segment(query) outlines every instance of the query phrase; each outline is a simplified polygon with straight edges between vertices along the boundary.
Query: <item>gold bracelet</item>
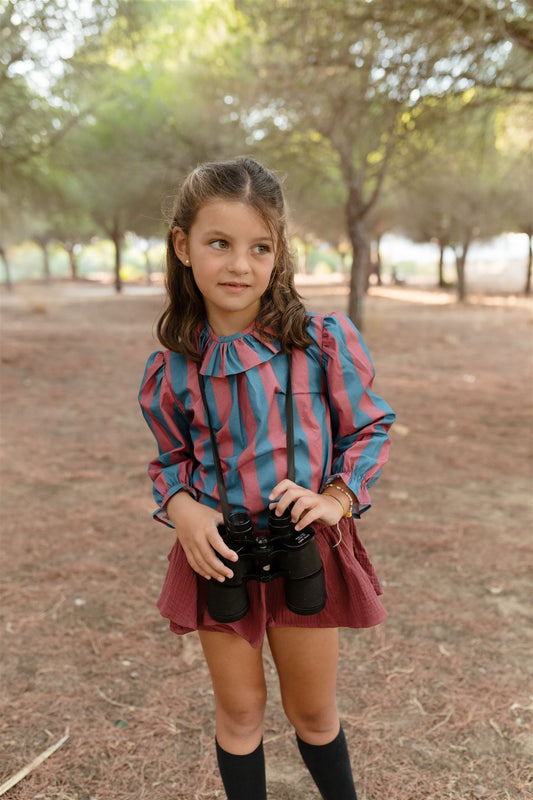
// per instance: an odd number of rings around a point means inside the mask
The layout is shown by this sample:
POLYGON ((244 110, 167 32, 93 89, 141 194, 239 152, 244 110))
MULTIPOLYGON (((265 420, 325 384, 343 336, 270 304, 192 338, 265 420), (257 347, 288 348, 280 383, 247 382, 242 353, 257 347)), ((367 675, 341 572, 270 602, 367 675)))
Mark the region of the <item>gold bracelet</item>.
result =
POLYGON ((329 496, 336 500, 340 505, 342 509, 343 513, 343 516, 346 516, 346 512, 343 505, 342 501, 336 496, 326 491, 325 491, 321 493, 328 496, 329 496))
POLYGON ((344 515, 347 518, 351 518, 353 514, 353 500, 351 494, 347 490, 335 483, 331 483, 325 488, 332 488, 344 494, 348 498, 349 502, 349 506, 347 510, 344 515))

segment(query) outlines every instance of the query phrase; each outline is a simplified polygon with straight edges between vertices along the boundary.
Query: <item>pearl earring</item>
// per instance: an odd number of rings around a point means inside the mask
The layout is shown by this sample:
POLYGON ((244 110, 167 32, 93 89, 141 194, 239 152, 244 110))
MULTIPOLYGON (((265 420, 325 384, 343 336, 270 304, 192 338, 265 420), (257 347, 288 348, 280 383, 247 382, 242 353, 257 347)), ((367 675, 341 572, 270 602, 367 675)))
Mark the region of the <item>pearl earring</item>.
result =
POLYGON ((185 262, 187 265, 190 263, 189 259, 186 259, 185 262))

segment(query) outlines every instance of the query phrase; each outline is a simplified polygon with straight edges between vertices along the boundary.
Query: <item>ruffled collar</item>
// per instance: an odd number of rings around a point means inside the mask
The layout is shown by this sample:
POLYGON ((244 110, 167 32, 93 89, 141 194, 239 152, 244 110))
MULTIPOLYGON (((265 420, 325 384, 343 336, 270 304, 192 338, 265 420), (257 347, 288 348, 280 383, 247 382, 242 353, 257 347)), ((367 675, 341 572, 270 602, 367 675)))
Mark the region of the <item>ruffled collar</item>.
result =
POLYGON ((270 342, 262 340, 256 327, 254 322, 243 331, 231 336, 220 337, 216 336, 207 324, 199 334, 199 346, 202 353, 201 374, 213 377, 220 377, 238 374, 269 360, 281 351, 279 340, 275 339, 270 342))

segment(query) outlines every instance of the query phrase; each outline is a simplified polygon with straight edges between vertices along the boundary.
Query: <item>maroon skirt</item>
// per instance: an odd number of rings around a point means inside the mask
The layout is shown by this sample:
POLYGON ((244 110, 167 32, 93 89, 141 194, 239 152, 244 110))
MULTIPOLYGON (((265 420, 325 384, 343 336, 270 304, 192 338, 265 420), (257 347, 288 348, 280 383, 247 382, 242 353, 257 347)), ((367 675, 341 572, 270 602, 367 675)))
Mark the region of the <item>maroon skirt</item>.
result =
POLYGON ((365 549, 358 536, 354 520, 343 518, 339 524, 342 537, 339 544, 339 531, 336 526, 314 526, 318 545, 323 564, 327 596, 325 608, 317 614, 303 616, 290 612, 285 603, 284 580, 280 578, 266 584, 251 579, 246 583, 250 606, 249 610, 243 618, 233 623, 218 623, 210 616, 207 609, 208 581, 196 574, 189 565, 181 546, 177 540, 169 555, 169 567, 157 605, 162 616, 170 620, 170 629, 177 634, 183 634, 196 630, 216 631, 234 634, 246 639, 254 648, 260 647, 267 627, 328 628, 332 627, 367 628, 381 623, 388 615, 377 597, 382 594, 382 588, 365 549))

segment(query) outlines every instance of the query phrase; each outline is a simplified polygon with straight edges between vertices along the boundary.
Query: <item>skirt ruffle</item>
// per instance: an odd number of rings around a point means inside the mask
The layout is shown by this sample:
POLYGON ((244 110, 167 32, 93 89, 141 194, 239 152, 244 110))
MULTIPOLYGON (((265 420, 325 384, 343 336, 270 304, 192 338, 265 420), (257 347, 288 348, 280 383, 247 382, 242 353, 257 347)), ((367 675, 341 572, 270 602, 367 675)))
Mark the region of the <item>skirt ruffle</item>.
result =
POLYGON ((246 583, 250 606, 249 610, 243 618, 233 623, 219 623, 212 619, 207 610, 208 581, 198 576, 189 565, 181 545, 176 541, 169 555, 169 566, 158 603, 161 615, 170 620, 170 629, 177 634, 183 634, 196 630, 218 631, 235 634, 245 639, 254 647, 260 647, 267 627, 290 627, 323 628, 335 627, 364 628, 375 626, 386 619, 387 613, 378 599, 382 589, 374 568, 360 539, 353 519, 342 519, 338 526, 314 526, 316 538, 323 563, 327 597, 326 607, 317 614, 303 616, 290 612, 285 603, 284 582, 282 577, 266 584, 251 580, 246 583))

